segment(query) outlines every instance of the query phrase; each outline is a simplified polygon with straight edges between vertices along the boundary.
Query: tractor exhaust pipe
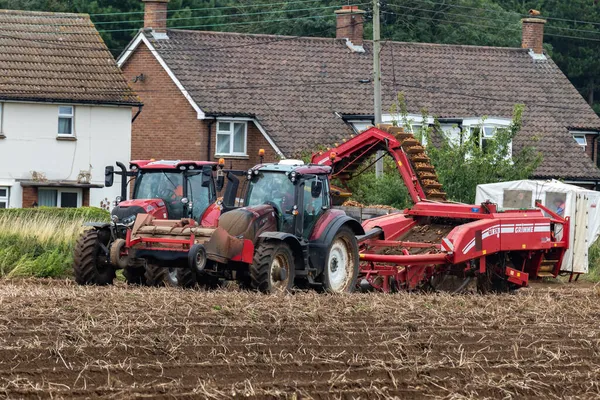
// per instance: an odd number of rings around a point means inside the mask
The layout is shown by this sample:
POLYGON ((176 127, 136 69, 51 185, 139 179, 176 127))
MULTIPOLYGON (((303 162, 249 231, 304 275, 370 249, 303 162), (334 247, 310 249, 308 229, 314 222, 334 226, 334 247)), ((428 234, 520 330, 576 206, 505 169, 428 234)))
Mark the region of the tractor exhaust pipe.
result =
POLYGON ((121 176, 121 199, 123 200, 127 200, 127 177, 128 175, 127 170, 124 164, 120 162, 116 162, 116 164, 121 170, 122 171, 116 174, 122 175, 121 176))

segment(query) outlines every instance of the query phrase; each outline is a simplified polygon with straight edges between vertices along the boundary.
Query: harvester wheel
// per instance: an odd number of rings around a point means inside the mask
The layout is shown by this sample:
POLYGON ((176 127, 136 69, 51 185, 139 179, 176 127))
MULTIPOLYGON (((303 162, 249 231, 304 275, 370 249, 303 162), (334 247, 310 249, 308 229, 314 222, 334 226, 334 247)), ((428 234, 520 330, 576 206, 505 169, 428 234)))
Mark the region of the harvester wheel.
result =
POLYGON ((81 285, 111 285, 116 276, 115 269, 109 262, 106 252, 108 244, 110 240, 110 235, 93 229, 83 233, 77 241, 74 253, 74 273, 76 282, 81 285))
POLYGON ((146 284, 149 286, 161 287, 166 286, 171 286, 169 283, 169 269, 153 264, 147 263, 144 276, 146 280, 146 284))
POLYGON ((328 251, 325 268, 323 272, 323 284, 326 291, 333 293, 351 292, 355 290, 359 267, 359 263, 358 246, 356 238, 352 230, 347 227, 342 227, 335 236, 330 245, 328 251))
POLYGON ((253 289, 269 294, 271 293, 284 292, 291 290, 294 281, 295 269, 294 256, 289 246, 285 242, 271 241, 267 241, 259 244, 255 252, 253 263, 250 267, 251 284, 253 289))
POLYGON ((513 265, 505 253, 500 253, 495 256, 488 257, 486 260, 486 273, 477 275, 477 286, 478 292, 482 294, 495 293, 502 293, 509 292, 518 288, 518 286, 513 284, 508 281, 504 271, 507 266, 513 267, 513 265))

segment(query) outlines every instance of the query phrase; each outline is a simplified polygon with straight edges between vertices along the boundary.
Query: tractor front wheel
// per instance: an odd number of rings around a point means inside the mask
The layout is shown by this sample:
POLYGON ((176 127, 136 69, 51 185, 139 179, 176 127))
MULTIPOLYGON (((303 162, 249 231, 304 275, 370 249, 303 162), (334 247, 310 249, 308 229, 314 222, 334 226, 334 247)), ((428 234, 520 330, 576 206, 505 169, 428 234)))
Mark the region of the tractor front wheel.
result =
POLYGON ((274 293, 290 291, 294 283, 295 269, 294 256, 289 246, 285 242, 267 241, 258 245, 255 252, 253 263, 250 268, 250 275, 252 288, 261 292, 269 294, 274 293))
POLYGON ((347 227, 342 227, 334 237, 329 247, 326 259, 326 264, 323 273, 323 285, 325 290, 331 293, 353 292, 355 290, 359 267, 359 261, 358 246, 356 238, 352 230, 347 227))
POLYGON ((110 233, 91 229, 83 233, 77 241, 74 253, 74 263, 73 267, 76 282, 81 285, 97 285, 101 286, 113 284, 116 274, 114 266, 109 263, 108 254, 107 255, 110 239, 110 233))

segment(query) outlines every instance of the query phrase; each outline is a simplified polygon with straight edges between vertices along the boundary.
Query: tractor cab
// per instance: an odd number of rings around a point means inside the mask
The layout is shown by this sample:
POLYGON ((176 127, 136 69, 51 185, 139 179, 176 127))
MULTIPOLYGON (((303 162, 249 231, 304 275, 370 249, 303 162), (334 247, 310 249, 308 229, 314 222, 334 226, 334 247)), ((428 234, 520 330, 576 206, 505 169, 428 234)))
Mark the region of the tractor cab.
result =
POLYGON ((277 231, 293 234, 298 237, 308 238, 317 220, 330 206, 328 175, 331 171, 330 167, 311 165, 305 165, 301 160, 284 160, 275 164, 261 164, 247 171, 248 186, 246 191, 245 202, 245 207, 254 207, 267 204, 273 207, 277 221, 277 231))
POLYGON ((191 218, 199 222, 207 210, 216 200, 216 189, 213 177, 213 171, 217 169, 217 163, 211 162, 187 161, 150 161, 131 161, 130 170, 126 170, 123 164, 117 163, 122 171, 116 172, 112 166, 106 167, 105 178, 105 184, 108 188, 113 185, 114 174, 122 175, 122 193, 116 200, 117 205, 112 211, 112 219, 127 226, 134 222, 137 214, 144 213, 149 214, 159 219, 174 219, 191 218), (127 176, 135 179, 131 200, 126 200, 128 188, 127 176))

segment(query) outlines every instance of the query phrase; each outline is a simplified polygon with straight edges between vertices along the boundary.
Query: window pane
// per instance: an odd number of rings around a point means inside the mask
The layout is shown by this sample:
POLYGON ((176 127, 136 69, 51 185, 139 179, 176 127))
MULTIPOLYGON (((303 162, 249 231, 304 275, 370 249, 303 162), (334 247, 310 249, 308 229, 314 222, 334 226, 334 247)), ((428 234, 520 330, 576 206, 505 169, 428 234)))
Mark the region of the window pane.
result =
POLYGON ((78 202, 78 193, 65 192, 61 192, 61 208, 77 208, 78 202))
POLYGON ((0 202, 0 209, 6 209, 7 207, 7 203, 5 202, 0 202))
POLYGON ((492 138, 494 136, 495 130, 497 128, 491 127, 484 127, 483 136, 484 137, 488 138, 492 138))
POLYGON ((578 144, 583 146, 586 145, 586 139, 584 135, 575 135, 574 138, 578 144))
POLYGON ((41 189, 39 189, 38 194, 38 202, 39 206, 56 207, 57 205, 57 190, 41 189))
POLYGON ((59 113, 60 115, 64 115, 71 116, 73 113, 73 108, 68 106, 61 106, 63 107, 59 107, 59 113))
POLYGON ((422 125, 418 124, 413 124, 411 127, 413 133, 420 133, 422 125))
POLYGON ((229 154, 230 152, 230 135, 224 135, 218 134, 217 137, 217 154, 229 154))
POLYGON ((0 197, 6 197, 7 195, 8 189, 6 188, 0 188, 0 197))
POLYGON ((236 153, 245 153, 246 131, 246 124, 242 124, 236 123, 234 126, 234 147, 233 151, 236 153))
POLYGON ((59 118, 59 129, 58 133, 61 134, 68 134, 68 135, 72 134, 72 119, 70 118, 59 118))
POLYGON ((231 128, 231 123, 227 122, 219 122, 218 125, 218 131, 227 132, 229 132, 231 128))

